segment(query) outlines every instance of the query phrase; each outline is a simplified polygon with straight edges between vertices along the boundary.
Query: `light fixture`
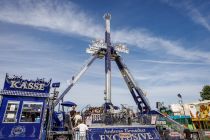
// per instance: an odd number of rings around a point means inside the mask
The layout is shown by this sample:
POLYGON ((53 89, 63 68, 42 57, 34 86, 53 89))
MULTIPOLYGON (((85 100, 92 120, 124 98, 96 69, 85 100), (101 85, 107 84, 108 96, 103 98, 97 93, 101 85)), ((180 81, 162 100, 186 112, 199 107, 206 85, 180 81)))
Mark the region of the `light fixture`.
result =
POLYGON ((116 44, 114 47, 114 49, 118 52, 129 53, 129 51, 125 44, 116 44))

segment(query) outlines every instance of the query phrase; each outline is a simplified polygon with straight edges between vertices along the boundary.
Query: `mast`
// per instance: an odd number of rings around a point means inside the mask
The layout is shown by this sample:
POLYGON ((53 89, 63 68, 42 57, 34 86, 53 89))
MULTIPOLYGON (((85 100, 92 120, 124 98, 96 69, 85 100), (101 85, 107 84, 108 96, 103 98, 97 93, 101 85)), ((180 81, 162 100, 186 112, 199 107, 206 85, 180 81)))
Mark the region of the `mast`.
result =
POLYGON ((107 103, 111 103, 111 58, 110 60, 111 56, 111 47, 112 49, 111 45, 110 32, 110 26, 111 14, 107 13, 104 15, 105 23, 106 30, 105 33, 105 42, 107 47, 105 57, 105 102, 107 103))

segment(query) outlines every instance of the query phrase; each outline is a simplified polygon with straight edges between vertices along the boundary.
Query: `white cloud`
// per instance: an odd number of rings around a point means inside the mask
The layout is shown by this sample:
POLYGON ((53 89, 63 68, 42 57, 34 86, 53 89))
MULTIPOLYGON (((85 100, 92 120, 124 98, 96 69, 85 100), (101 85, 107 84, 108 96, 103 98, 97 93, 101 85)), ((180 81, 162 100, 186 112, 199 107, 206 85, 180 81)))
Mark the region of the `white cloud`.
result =
MULTIPOLYGON (((168 3, 170 6, 183 10, 183 13, 188 15, 195 23, 199 24, 205 28, 209 31, 210 31, 210 21, 208 17, 210 13, 207 13, 207 16, 204 16, 204 14, 200 12, 200 11, 197 7, 193 5, 192 1, 188 0, 189 1, 179 1, 179 2, 171 0, 161 0, 164 2, 168 3)), ((210 5, 207 1, 203 1, 203 5, 207 6, 207 8, 209 4, 210 5)), ((204 6, 199 6, 202 7, 204 6)))
POLYGON ((205 62, 205 61, 209 62, 210 60, 210 53, 208 52, 203 52, 196 50, 188 50, 184 48, 184 47, 173 41, 167 40, 165 40, 162 38, 157 37, 141 33, 142 32, 132 31, 134 30, 127 31, 121 30, 123 31, 119 31, 114 34, 114 39, 116 40, 120 40, 120 39, 126 43, 140 47, 140 48, 153 51, 164 50, 166 54, 174 55, 176 56, 190 60, 200 60, 205 62))
POLYGON ((195 22, 201 25, 207 29, 209 32, 210 30, 210 21, 199 12, 199 10, 191 6, 187 7, 189 8, 189 14, 195 22))
POLYGON ((210 78, 206 77, 209 73, 208 69, 208 65, 204 64, 203 65, 199 63, 193 64, 193 63, 189 65, 188 63, 183 65, 183 63, 179 64, 174 64, 173 61, 171 65, 171 61, 162 61, 156 63, 156 61, 152 61, 150 64, 151 61, 146 61, 146 63, 142 63, 138 64, 137 62, 132 64, 131 67, 129 64, 129 68, 131 68, 133 74, 135 74, 135 78, 139 81, 146 83, 148 83, 144 85, 154 85, 156 86, 161 84, 162 85, 171 85, 184 84, 188 82, 192 83, 192 85, 196 84, 201 83, 205 84, 205 82, 210 80, 210 78), (203 74, 198 74, 198 73, 202 73, 203 74), (143 69, 138 69, 141 68, 143 69))
POLYGON ((95 37, 93 38, 101 37, 103 33, 100 26, 93 24, 92 18, 88 18, 86 14, 77 10, 76 6, 71 2, 69 1, 49 0, 41 1, 43 0, 38 0, 35 2, 31 0, 27 1, 28 0, 19 0, 17 1, 4 1, 2 2, 2 6, 0 10, 0 20, 13 23, 37 27, 44 28, 64 33, 71 33, 80 35, 88 37, 95 37), (94 25, 93 29, 91 27, 94 25))
MULTIPOLYGON (((23 36, 17 33, 12 35, 0 35, 0 79, 1 79, 0 83, 0 87, 3 87, 3 82, 6 72, 11 74, 24 75, 24 77, 35 79, 34 75, 38 75, 41 77, 50 77, 54 76, 53 78, 59 81, 64 78, 70 79, 73 74, 79 70, 84 60, 77 59, 73 61, 68 61, 74 59, 75 55, 66 55, 68 56, 63 55, 64 50, 60 50, 56 44, 49 42, 30 36, 23 36)), ((71 46, 68 47, 71 48, 71 46)))
MULTIPOLYGON (((71 2, 54 0, 52 1, 47 0, 45 1, 39 1, 37 2, 20 0, 13 3, 4 1, 1 7, 0 12, 0 20, 3 21, 18 24, 31 26, 35 27, 42 28, 67 34, 73 34, 93 38, 103 38, 104 33, 104 28, 94 22, 95 20, 86 13, 82 11, 76 6, 71 2)), ((177 56, 186 59, 192 60, 210 61, 210 52, 204 52, 197 50, 192 50, 186 49, 181 45, 174 41, 167 40, 160 37, 157 37, 153 35, 150 35, 141 30, 135 29, 137 30, 126 30, 114 31, 112 32, 113 38, 116 42, 123 42, 129 45, 137 46, 143 49, 151 51, 159 51, 157 50, 163 51, 167 54, 177 56)))
POLYGON ((154 86, 147 89, 146 89, 148 92, 148 97, 151 101, 153 107, 155 107, 155 102, 160 101, 165 103, 165 105, 170 105, 168 104, 177 103, 178 101, 177 93, 178 95, 178 93, 182 94, 183 98, 183 101, 186 103, 192 103, 193 100, 194 102, 199 100, 200 96, 199 92, 201 91, 203 85, 199 85, 185 84, 181 84, 183 85, 178 85, 164 86, 154 86))
POLYGON ((160 60, 136 60, 138 61, 148 63, 164 64, 179 65, 209 65, 210 63, 206 63, 194 62, 180 61, 174 61, 160 60))

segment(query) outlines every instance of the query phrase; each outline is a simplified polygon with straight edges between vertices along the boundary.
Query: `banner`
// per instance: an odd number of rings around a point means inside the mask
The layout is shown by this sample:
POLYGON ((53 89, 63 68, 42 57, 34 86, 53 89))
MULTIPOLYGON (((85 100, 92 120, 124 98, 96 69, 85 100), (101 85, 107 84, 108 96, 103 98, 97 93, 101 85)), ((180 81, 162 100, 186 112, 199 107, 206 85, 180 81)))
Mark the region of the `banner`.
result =
POLYGON ((190 112, 190 114, 193 120, 198 120, 202 119, 204 120, 208 120, 210 116, 210 100, 205 100, 207 101, 203 101, 196 104, 190 104, 189 106, 190 112))
POLYGON ((160 137, 158 131, 154 128, 156 127, 150 126, 140 126, 138 127, 114 127, 96 128, 89 128, 89 130, 87 134, 87 140, 160 140, 160 137))

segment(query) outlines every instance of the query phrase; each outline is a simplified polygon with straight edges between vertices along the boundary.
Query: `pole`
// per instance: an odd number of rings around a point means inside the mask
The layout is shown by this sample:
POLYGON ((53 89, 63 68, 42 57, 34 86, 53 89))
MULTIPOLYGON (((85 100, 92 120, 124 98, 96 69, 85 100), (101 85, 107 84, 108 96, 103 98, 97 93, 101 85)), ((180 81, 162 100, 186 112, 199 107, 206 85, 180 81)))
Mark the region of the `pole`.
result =
POLYGON ((107 49, 105 57, 105 72, 106 76, 105 81, 106 79, 105 84, 105 88, 106 86, 105 93, 105 102, 107 103, 111 103, 111 47, 112 49, 111 45, 110 32, 110 25, 111 15, 108 13, 107 12, 104 16, 105 20, 105 25, 106 29, 105 34, 105 42, 107 46, 107 49))
POLYGON ((55 107, 54 104, 54 99, 57 93, 56 92, 56 88, 54 88, 53 95, 53 96, 49 98, 49 109, 48 107, 49 111, 49 115, 47 129, 47 138, 48 140, 51 139, 52 124, 53 117, 54 107, 55 107))
POLYGON ((53 106, 53 100, 51 99, 49 99, 49 109, 48 107, 49 111, 49 115, 47 129, 47 140, 51 139, 50 138, 50 134, 52 125, 52 118, 53 110, 52 112, 53 106))
POLYGON ((184 117, 184 125, 187 125, 188 128, 188 119, 187 121, 185 110, 183 101, 182 96, 181 94, 176 95, 180 98, 179 102, 183 109, 184 117))

